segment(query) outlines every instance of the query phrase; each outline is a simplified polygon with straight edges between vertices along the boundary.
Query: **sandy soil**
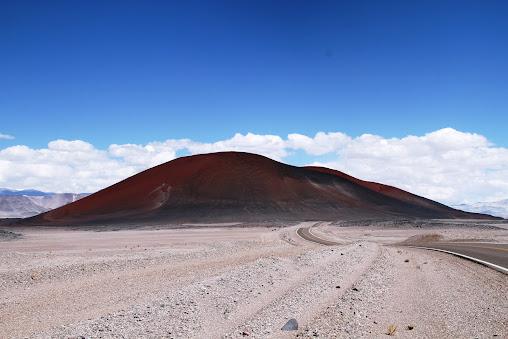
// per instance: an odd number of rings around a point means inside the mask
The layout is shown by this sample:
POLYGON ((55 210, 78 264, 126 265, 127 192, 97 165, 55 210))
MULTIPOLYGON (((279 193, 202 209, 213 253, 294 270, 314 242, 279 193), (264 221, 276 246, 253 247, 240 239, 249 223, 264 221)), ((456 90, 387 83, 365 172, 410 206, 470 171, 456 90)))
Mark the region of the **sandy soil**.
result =
POLYGON ((333 338, 385 337, 390 325, 397 326, 396 336, 411 338, 508 338, 508 277, 492 269, 442 253, 391 245, 419 235, 437 235, 448 241, 459 239, 504 243, 508 243, 508 231, 505 224, 495 224, 436 221, 425 225, 380 223, 360 224, 327 224, 314 230, 313 234, 342 243, 332 247, 311 244, 299 238, 294 231, 300 226, 311 226, 312 222, 284 227, 279 223, 272 227, 239 227, 235 225, 198 225, 185 229, 135 230, 98 232, 79 230, 25 228, 15 230, 23 236, 0 242, 0 338, 82 338, 132 338, 139 337, 162 338, 232 338, 241 337, 270 338, 318 337, 333 338), (297 320, 300 329, 293 331, 280 331, 291 317, 297 320))

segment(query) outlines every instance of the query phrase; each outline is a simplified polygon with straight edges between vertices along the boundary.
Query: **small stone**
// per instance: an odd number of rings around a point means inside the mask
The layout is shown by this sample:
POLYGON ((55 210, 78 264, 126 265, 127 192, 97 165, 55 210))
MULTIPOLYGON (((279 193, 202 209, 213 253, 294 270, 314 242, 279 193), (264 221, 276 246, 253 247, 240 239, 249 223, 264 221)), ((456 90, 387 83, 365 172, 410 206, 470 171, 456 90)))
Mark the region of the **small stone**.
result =
POLYGON ((340 286, 337 285, 336 288, 339 289, 340 289, 340 286))
POLYGON ((293 319, 288 320, 286 324, 280 329, 283 331, 289 331, 298 330, 298 324, 296 319, 292 318, 293 319))
POLYGON ((242 332, 242 336, 249 336, 250 334, 248 332, 244 331, 242 332))
POLYGON ((355 291, 360 291, 355 287, 353 287, 352 290, 355 291))

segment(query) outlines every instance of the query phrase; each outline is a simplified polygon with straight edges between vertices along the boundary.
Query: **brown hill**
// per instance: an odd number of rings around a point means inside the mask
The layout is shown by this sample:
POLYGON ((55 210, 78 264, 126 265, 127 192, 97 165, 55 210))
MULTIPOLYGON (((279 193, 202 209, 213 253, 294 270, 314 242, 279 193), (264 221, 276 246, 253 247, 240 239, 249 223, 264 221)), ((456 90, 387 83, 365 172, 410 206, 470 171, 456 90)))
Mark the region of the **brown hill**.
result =
POLYGON ((23 224, 46 225, 129 224, 163 224, 181 222, 258 221, 277 220, 349 220, 389 218, 467 218, 483 216, 455 210, 429 200, 389 186, 364 182, 337 171, 320 168, 293 167, 255 154, 235 152, 225 152, 182 157, 147 170, 73 203, 22 221, 23 224))

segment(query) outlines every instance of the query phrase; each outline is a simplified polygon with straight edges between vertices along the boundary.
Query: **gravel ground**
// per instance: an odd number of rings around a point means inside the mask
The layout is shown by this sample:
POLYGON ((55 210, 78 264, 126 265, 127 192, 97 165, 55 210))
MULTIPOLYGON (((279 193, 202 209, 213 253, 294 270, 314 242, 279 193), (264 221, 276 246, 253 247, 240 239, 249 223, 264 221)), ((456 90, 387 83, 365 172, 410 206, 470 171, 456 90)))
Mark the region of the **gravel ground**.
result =
MULTIPOLYGON (((385 224, 379 229, 359 226, 340 228, 333 226, 315 231, 322 236, 343 240, 343 245, 330 247, 310 244, 295 236, 296 226, 277 229, 230 229, 186 231, 181 230, 102 232, 95 242, 97 248, 77 247, 84 232, 26 233, 23 238, 2 243, 7 245, 0 248, 0 338, 236 338, 240 337, 269 338, 317 337, 330 338, 386 337, 390 325, 398 327, 395 336, 413 338, 508 338, 508 277, 499 272, 443 253, 393 246, 383 246, 388 242, 395 243, 416 235, 414 229, 386 230, 385 224), (280 331, 291 317, 297 320, 300 329, 294 331, 280 331), (125 245, 125 239, 135 239, 139 245, 125 245), (37 243, 45 244, 35 249, 37 243)), ((508 231, 481 229, 437 229, 433 227, 430 233, 438 233, 447 239, 458 238, 506 239, 508 231)))
POLYGON ((403 338, 506 338, 508 334, 508 300, 504 297, 508 291, 507 277, 501 273, 485 268, 480 265, 441 253, 422 250, 394 247, 385 247, 375 262, 355 285, 355 289, 350 289, 328 309, 317 317, 299 333, 299 337, 331 337, 348 338, 371 337, 386 337, 390 324, 397 328, 396 335, 403 338))

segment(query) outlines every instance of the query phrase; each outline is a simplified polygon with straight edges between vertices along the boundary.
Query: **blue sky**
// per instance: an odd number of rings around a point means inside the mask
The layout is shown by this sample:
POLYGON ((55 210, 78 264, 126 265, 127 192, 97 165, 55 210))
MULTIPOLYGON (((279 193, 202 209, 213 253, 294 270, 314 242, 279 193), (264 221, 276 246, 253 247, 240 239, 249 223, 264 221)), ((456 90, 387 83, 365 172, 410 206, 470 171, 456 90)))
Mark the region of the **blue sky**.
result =
MULTIPOLYGON (((0 137, 0 150, 23 145, 32 150, 48 149, 48 143, 61 139, 68 141, 80 140, 93 145, 94 149, 105 151, 113 144, 135 144, 145 147, 152 142, 186 139, 199 143, 215 143, 233 138, 235 134, 274 135, 285 139, 294 133, 314 138, 317 132, 340 132, 353 139, 368 134, 401 140, 410 135, 421 137, 449 127, 460 133, 477 134, 487 139, 491 148, 504 149, 508 147, 508 3, 504 1, 24 1, 1 1, 0 6, 0 134, 14 138, 0 137)), ((298 165, 314 162, 333 163, 338 150, 317 155, 297 147, 288 154, 274 157, 298 165)), ((37 185, 37 180, 23 183, 2 177, 0 171, 0 186, 37 185)), ((191 153, 188 149, 177 149, 176 155, 191 153)), ((487 170, 500 171, 494 165, 487 170)))

